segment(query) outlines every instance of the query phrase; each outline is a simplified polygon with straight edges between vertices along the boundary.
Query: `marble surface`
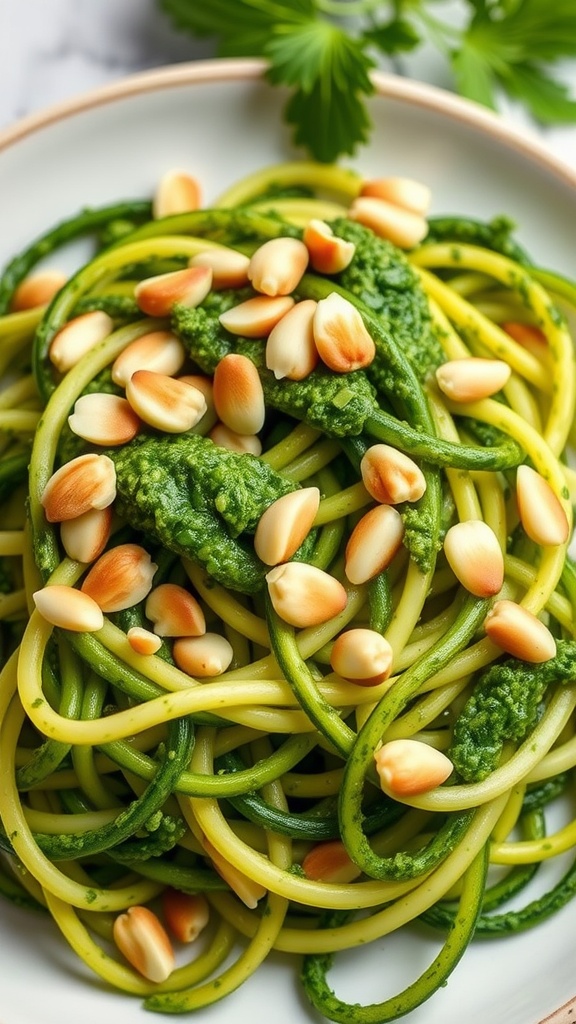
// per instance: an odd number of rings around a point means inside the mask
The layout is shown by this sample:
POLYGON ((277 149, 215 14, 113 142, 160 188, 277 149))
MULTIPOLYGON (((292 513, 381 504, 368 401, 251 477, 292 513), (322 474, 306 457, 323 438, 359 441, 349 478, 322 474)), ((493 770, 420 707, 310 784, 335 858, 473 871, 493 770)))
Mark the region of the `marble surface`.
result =
MULTIPOLYGON (((0 0, 0 129, 27 115, 101 85, 115 81, 135 72, 179 62, 212 56, 212 42, 195 40, 175 31, 155 0, 0 0)), ((505 103, 501 111, 504 117, 531 135, 539 137, 550 151, 572 167, 576 167, 576 125, 542 129, 535 125, 521 108, 505 103)), ((383 64, 384 70, 396 70, 422 81, 449 88, 450 83, 445 67, 434 52, 423 50, 394 67, 383 64)), ((559 67, 558 72, 576 96, 576 60, 559 67)))

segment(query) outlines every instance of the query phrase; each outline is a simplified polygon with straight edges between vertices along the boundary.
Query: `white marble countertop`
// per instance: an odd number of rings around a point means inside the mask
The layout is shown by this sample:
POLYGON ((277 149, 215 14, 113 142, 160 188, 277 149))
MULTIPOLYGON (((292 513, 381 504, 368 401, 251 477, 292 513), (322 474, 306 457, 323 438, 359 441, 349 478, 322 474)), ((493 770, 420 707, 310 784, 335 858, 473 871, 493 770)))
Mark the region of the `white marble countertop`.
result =
MULTIPOLYGON (((175 31, 155 0, 0 0, 0 129, 26 115, 138 71, 213 55, 211 43, 192 39, 175 31)), ((503 116, 528 133, 541 139, 549 150, 572 167, 576 166, 576 125, 543 129, 535 125, 521 108, 506 103, 502 110, 503 116)), ((450 88, 446 70, 434 53, 419 50, 417 54, 403 61, 402 72, 414 78, 450 88)), ((557 69, 576 96, 576 60, 557 69)), ((386 70, 399 70, 390 66, 383 65, 386 70)))

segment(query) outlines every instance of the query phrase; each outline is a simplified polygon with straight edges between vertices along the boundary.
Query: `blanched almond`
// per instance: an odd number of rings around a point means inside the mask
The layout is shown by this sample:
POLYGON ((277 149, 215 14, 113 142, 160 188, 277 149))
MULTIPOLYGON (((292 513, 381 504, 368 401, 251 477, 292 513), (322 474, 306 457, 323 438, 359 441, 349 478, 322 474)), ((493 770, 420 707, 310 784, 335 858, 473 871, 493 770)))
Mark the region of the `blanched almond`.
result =
POLYGON ((429 187, 422 183, 413 179, 405 177, 389 177, 367 180, 361 186, 360 195, 381 199, 425 217, 429 209, 431 200, 431 191, 429 187))
POLYGON ((259 520, 254 537, 254 547, 257 555, 266 564, 272 566, 288 560, 296 552, 309 532, 316 516, 320 501, 320 490, 316 487, 307 487, 286 494, 270 504, 259 520))
POLYGON ((531 663, 543 663, 556 655, 556 643, 552 634, 538 618, 525 608, 509 600, 500 600, 495 603, 486 618, 484 626, 486 633, 493 643, 512 656, 531 663))
POLYGON ((62 327, 55 335, 51 342, 49 350, 49 357, 52 363, 61 373, 65 373, 79 362, 83 356, 112 333, 114 329, 114 323, 108 314, 100 310, 94 310, 75 317, 62 327))
POLYGON ((185 893, 169 887, 162 894, 162 908, 165 921, 170 931, 178 941, 188 944, 195 941, 207 926, 210 919, 210 906, 205 896, 200 893, 185 893))
POLYGON ((84 594, 88 594, 104 612, 109 613, 124 610, 137 604, 147 596, 152 586, 152 580, 157 568, 147 551, 137 544, 127 543, 112 548, 103 554, 94 564, 83 581, 81 589, 84 594))
POLYGON ((252 255, 248 270, 248 276, 255 290, 269 296, 289 295, 298 285, 307 267, 309 259, 308 251, 304 243, 298 239, 287 237, 281 237, 265 241, 252 255))
POLYGON ((47 586, 33 594, 33 598, 35 605, 42 617, 55 626, 76 632, 95 632, 102 628, 104 621, 102 611, 91 597, 72 587, 61 585, 47 586))
POLYGON ((209 267, 212 271, 212 289, 241 288, 249 282, 248 271, 251 259, 245 254, 231 248, 218 247, 204 250, 194 255, 190 261, 190 266, 200 266, 209 267))
POLYGON ((154 654, 160 649, 162 641, 159 636, 142 627, 136 626, 128 628, 127 637, 128 641, 131 647, 136 653, 147 656, 154 654))
POLYGON ((112 504, 116 495, 116 474, 114 464, 108 456, 89 453, 78 457, 66 463, 51 476, 41 496, 41 502, 45 510, 46 517, 49 522, 60 522, 64 520, 73 519, 93 508, 102 509, 112 504))
POLYGON ((240 871, 225 858, 205 837, 203 845, 216 870, 245 905, 251 909, 256 909, 259 900, 265 896, 267 891, 262 885, 240 871))
POLYGON ((326 274, 336 274, 345 269, 353 259, 355 251, 355 244, 335 235, 331 227, 324 221, 312 218, 307 224, 303 233, 303 241, 308 250, 312 268, 319 273, 326 274))
POLYGON ((317 625, 327 621, 340 613, 347 605, 347 595, 343 586, 332 576, 317 567, 301 562, 287 562, 272 569, 266 576, 270 598, 276 613, 289 624, 301 628, 317 625))
POLYGON ((202 636, 206 630, 205 616, 199 603, 195 597, 183 587, 172 583, 164 583, 154 588, 147 597, 145 608, 146 617, 153 623, 154 632, 160 636, 202 636))
POLYGON ((411 739, 398 739, 387 742, 375 751, 374 758, 383 791, 392 796, 409 796, 427 792, 442 784, 452 774, 453 766, 449 758, 442 752, 420 741, 411 739))
POLYGON ((133 906, 116 918, 113 925, 113 938, 119 950, 130 964, 144 977, 153 982, 162 983, 169 977, 175 966, 175 956, 169 937, 157 916, 145 906, 133 906))
POLYGON ((364 485, 372 497, 380 503, 393 505, 407 501, 414 502, 420 499, 426 490, 426 483, 423 473, 412 459, 402 452, 386 444, 375 444, 367 450, 361 461, 361 473, 364 485))
POLYGON ((401 249, 410 249, 419 244, 425 237, 428 231, 428 225, 424 217, 411 211, 379 198, 361 196, 354 200, 348 212, 348 217, 362 224, 372 230, 375 234, 388 240, 401 249))
POLYGON ((516 479, 516 496, 519 515, 523 527, 527 535, 538 544, 545 546, 552 546, 567 543, 570 530, 568 519, 559 499, 545 479, 527 464, 518 467, 516 479))
POLYGON ((404 526, 402 518, 398 511, 390 505, 382 504, 372 509, 361 518, 352 531, 345 550, 345 572, 348 579, 353 585, 359 585, 371 579, 387 568, 401 546, 404 534, 404 526))
POLYGON ((142 420, 151 426, 169 433, 179 433, 189 430, 197 424, 207 411, 206 401, 201 391, 180 380, 172 378, 166 375, 146 370, 137 370, 126 384, 126 396, 132 408, 142 420))
POLYGON ((375 345, 365 326, 359 311, 346 299, 336 292, 332 292, 328 297, 318 301, 313 320, 313 333, 315 344, 321 359, 328 367, 336 372, 345 373, 370 365, 375 355, 375 345))
POLYGON ((116 395, 107 393, 93 393, 80 396, 75 403, 73 414, 69 416, 68 423, 73 433, 94 444, 105 446, 115 446, 124 444, 135 438, 140 426, 140 420, 126 399, 116 395))
POLYGON ((343 843, 338 839, 317 844, 307 853, 302 862, 302 868, 307 878, 311 880, 332 883, 348 883, 353 881, 361 875, 361 870, 351 859, 343 843))
POLYGON ((267 368, 273 371, 276 379, 287 378, 291 380, 301 380, 306 378, 318 364, 319 356, 314 339, 313 322, 317 304, 314 300, 304 300, 295 304, 281 319, 272 330, 267 338, 265 355, 267 368))
POLYGON ((153 215, 155 219, 199 209, 201 205, 201 192, 200 185, 197 179, 183 170, 174 169, 164 174, 157 186, 153 202, 153 215))
POLYGON ((331 667, 339 675, 359 685, 368 686, 377 685, 387 679, 391 672, 393 656, 393 649, 384 636, 374 630, 363 628, 354 628, 346 631, 338 636, 333 645, 330 658, 331 667))
POLYGON ((110 536, 113 515, 111 505, 103 509, 90 509, 74 519, 66 520, 61 523, 60 530, 61 541, 67 555, 74 560, 85 563, 90 563, 100 556, 105 548, 110 536))
POLYGON ((294 299, 290 296, 278 296, 272 297, 261 295, 249 299, 227 310, 219 316, 219 320, 223 327, 232 334, 250 338, 266 337, 279 320, 294 306, 294 299))
POLYGON ((175 305, 194 307, 199 305, 210 291, 212 280, 212 273, 209 267, 196 266, 155 276, 137 283, 134 294, 137 304, 142 311, 152 317, 163 317, 169 315, 175 305))
POLYGON ((259 437, 255 434, 240 434, 231 429, 222 422, 217 422, 210 431, 208 435, 215 445, 242 454, 249 453, 258 457, 262 452, 262 443, 259 437))
POLYGON ((447 531, 444 542, 444 551, 448 562, 457 579, 469 592, 478 597, 488 597, 496 595, 502 588, 504 577, 504 563, 503 554, 495 534, 483 520, 469 520, 455 524, 447 531))
POLYGON ((511 368, 507 363, 501 360, 470 357, 448 361, 436 369, 436 379, 440 390, 452 400, 458 402, 470 402, 477 401, 495 394, 507 384, 511 374, 511 368))
POLYGON ((12 312, 21 312, 39 307, 48 304, 67 281, 66 275, 60 271, 47 269, 36 273, 22 280, 15 290, 11 301, 10 308, 12 312))
POLYGON ((173 656, 177 666, 188 675, 198 678, 211 678, 217 676, 226 671, 233 659, 233 650, 231 645, 225 637, 216 633, 206 632, 200 636, 179 637, 173 644, 173 656))
POLYGON ((186 352, 182 343, 170 330, 158 330, 143 335, 132 342, 121 352, 112 365, 111 375, 114 382, 121 387, 125 388, 133 373, 139 370, 145 369, 170 376, 176 375, 183 365, 186 357, 186 352))
POLYGON ((265 404, 262 386, 257 368, 247 356, 231 353, 222 358, 215 369, 213 383, 213 396, 216 413, 225 424, 237 433, 246 435, 255 434, 262 429, 265 418, 265 404))

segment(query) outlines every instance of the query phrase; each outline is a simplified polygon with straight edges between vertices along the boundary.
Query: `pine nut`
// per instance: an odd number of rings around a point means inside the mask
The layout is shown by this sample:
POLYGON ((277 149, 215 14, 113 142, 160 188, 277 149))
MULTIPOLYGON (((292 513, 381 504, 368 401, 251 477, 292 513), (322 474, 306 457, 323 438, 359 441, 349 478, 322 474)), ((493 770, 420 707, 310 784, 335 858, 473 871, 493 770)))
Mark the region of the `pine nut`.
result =
POLYGON ((90 563, 97 559, 103 552, 109 540, 113 517, 112 506, 101 509, 90 509, 74 519, 66 520, 61 523, 60 530, 60 538, 67 555, 72 559, 84 563, 90 563))
POLYGON ((313 321, 313 332, 315 344, 321 359, 328 367, 336 372, 345 373, 370 365, 375 356, 375 345, 365 326, 361 316, 355 306, 335 291, 318 302, 313 321))
POLYGON ((262 885, 242 873, 223 856, 205 837, 202 843, 215 869, 245 905, 250 909, 256 909, 259 900, 265 896, 267 891, 262 885))
POLYGON ((137 415, 149 425, 169 433, 180 433, 191 429, 200 421, 207 411, 206 401, 201 391, 180 380, 153 371, 139 370, 133 373, 126 386, 126 396, 130 405, 137 415))
POLYGON ((244 454, 249 453, 258 457, 262 452, 262 443, 259 437, 255 434, 247 435, 238 433, 232 430, 222 422, 217 422, 210 431, 208 435, 215 445, 240 454, 244 454))
POLYGON ((431 198, 431 191, 429 187, 418 181, 404 177, 390 177, 368 180, 363 183, 360 191, 360 195, 384 200, 421 216, 426 216, 430 206, 431 198))
POLYGON ((161 638, 143 627, 133 626, 128 629, 127 634, 127 638, 131 648, 137 653, 141 655, 148 656, 155 654, 160 648, 162 643, 161 638))
POLYGON ((100 310, 94 310, 75 317, 62 327, 55 335, 51 342, 49 350, 49 359, 60 373, 65 373, 78 363, 83 356, 112 333, 114 329, 114 323, 108 314, 100 310))
POLYGON ((362 224, 373 231, 377 235, 388 240, 393 244, 402 249, 411 249, 420 243, 425 237, 428 231, 427 221, 420 215, 379 198, 361 196, 354 200, 348 212, 348 217, 362 224))
POLYGON ((84 579, 81 589, 84 594, 88 594, 105 613, 117 612, 131 607, 142 601, 149 593, 157 566, 152 562, 149 554, 138 544, 127 543, 110 549, 96 561, 84 579))
POLYGON ((55 626, 75 632, 95 632, 102 628, 104 621, 102 611, 91 597, 74 588, 63 585, 50 585, 34 593, 33 598, 36 608, 45 620, 55 626))
POLYGON ((547 661, 556 655, 556 642, 547 627, 534 615, 524 607, 509 600, 500 600, 495 603, 486 618, 484 626, 487 635, 494 644, 510 655, 524 661, 537 664, 547 661))
POLYGON ((186 944, 194 942, 208 925, 210 917, 210 906, 205 896, 200 893, 191 894, 179 891, 172 888, 166 888, 162 895, 162 908, 165 921, 170 931, 178 941, 186 944))
POLYGON ((41 497, 47 520, 51 522, 59 522, 77 517, 93 508, 102 509, 112 504, 116 495, 116 474, 113 462, 106 456, 89 453, 78 457, 65 464, 50 477, 41 497))
POLYGON ((222 358, 215 369, 213 383, 213 396, 216 413, 226 426, 239 434, 249 435, 258 433, 263 427, 266 413, 263 389, 257 368, 247 356, 231 353, 222 358))
POLYGON ((395 505, 404 502, 414 502, 420 499, 426 490, 426 483, 423 473, 412 459, 402 452, 386 444, 375 444, 367 450, 361 461, 361 473, 364 485, 374 499, 383 504, 395 505))
POLYGON ((116 918, 113 925, 113 936, 117 947, 128 962, 144 977, 153 982, 159 983, 165 981, 171 974, 175 966, 175 956, 170 940, 158 917, 145 906, 133 906, 116 918))
POLYGON ((173 643, 173 656, 177 666, 188 675, 198 678, 210 678, 220 675, 229 667, 233 659, 233 650, 231 645, 225 637, 216 633, 207 632, 200 636, 180 637, 173 643))
POLYGON ((449 758, 442 752, 418 740, 406 739, 391 740, 375 751, 374 758, 383 791, 394 797, 410 796, 427 792, 442 784, 452 774, 453 766, 449 758))
POLYGON ((199 209, 201 205, 201 196, 200 185, 197 179, 183 170, 174 169, 164 174, 157 186, 153 201, 153 217, 157 219, 199 209))
POLYGON ((287 378, 295 381, 304 379, 313 371, 319 360, 319 356, 314 339, 313 322, 317 304, 314 300, 304 300, 295 304, 281 319, 272 330, 267 338, 265 355, 267 368, 273 371, 276 379, 287 378))
POLYGON ((190 266, 202 266, 209 267, 212 271, 212 288, 216 289, 240 288, 249 283, 248 270, 250 263, 250 258, 246 255, 231 248, 218 247, 204 250, 194 255, 190 261, 190 266))
POLYGON ((441 391, 452 400, 458 402, 470 402, 477 401, 495 394, 507 384, 511 374, 511 367, 505 361, 471 357, 448 361, 436 369, 436 380, 441 391))
POLYGON ((566 543, 569 539, 570 529, 568 519, 559 499, 545 479, 527 464, 518 467, 516 479, 516 497, 519 515, 524 530, 530 539, 543 546, 552 546, 566 543))
POLYGON ((266 337, 277 323, 294 305, 294 299, 290 296, 280 296, 272 297, 259 295, 230 308, 219 316, 219 320, 223 327, 232 334, 250 338, 257 338, 266 337))
POLYGON ((141 336, 130 344, 121 352, 112 365, 111 375, 114 382, 121 387, 125 388, 133 373, 143 369, 171 376, 176 375, 185 362, 186 352, 182 343, 170 330, 157 330, 141 336))
POLYGON ((126 444, 137 435, 140 425, 140 420, 126 399, 116 395, 107 393, 93 393, 80 396, 75 403, 73 414, 68 417, 68 424, 73 433, 91 443, 103 446, 115 446, 126 444))
POLYGON ((196 307, 204 300, 211 288, 212 274, 210 268, 197 266, 154 276, 139 282, 136 286, 134 294, 137 304, 143 312, 152 317, 168 317, 176 304, 188 307, 196 307))
POLYGON ((265 511, 258 522, 254 537, 254 546, 257 556, 266 564, 272 566, 290 559, 300 546, 312 527, 320 502, 320 490, 316 487, 307 487, 289 493, 274 501, 265 511))
POLYGON ((183 587, 172 583, 164 583, 154 588, 147 597, 145 608, 146 617, 153 623, 154 633, 162 637, 171 636, 176 637, 193 636, 202 636, 206 631, 206 626, 204 614, 200 605, 196 598, 183 587))
POLYGON ((351 859, 343 843, 338 839, 317 844, 307 853, 302 862, 302 868, 307 878, 313 881, 332 883, 348 883, 353 881, 361 875, 361 870, 351 859))
POLYGON ((312 268, 319 273, 329 275, 339 273, 351 263, 355 253, 355 244, 335 235, 330 226, 322 220, 316 219, 311 219, 306 226, 303 233, 303 241, 308 250, 312 268))
POLYGON ((268 296, 290 295, 298 285, 307 267, 309 259, 308 251, 304 243, 298 239, 287 237, 281 237, 266 241, 252 255, 248 270, 248 276, 255 290, 268 296))
POLYGON ((541 359, 547 355, 549 348, 546 336, 541 329, 532 325, 517 322, 507 321, 500 325, 503 330, 514 340, 523 347, 527 349, 541 359))
POLYGON ((347 595, 343 586, 333 577, 317 567, 301 562, 287 562, 272 569, 266 576, 270 598, 276 613, 289 624, 299 628, 304 628, 325 622, 337 615, 347 606, 347 595))
POLYGON ((345 550, 345 572, 348 579, 353 585, 359 585, 368 581, 387 568, 401 546, 404 534, 404 526, 402 518, 398 511, 390 505, 382 504, 372 509, 362 517, 352 531, 345 550))
POLYGON ((502 588, 504 577, 504 561, 502 551, 494 532, 483 520, 470 520, 457 523, 447 531, 444 542, 444 551, 448 562, 457 579, 469 592, 478 597, 488 597, 496 595, 502 588))
POLYGON ((334 642, 330 658, 331 667, 341 677, 362 686, 371 686, 379 684, 389 677, 392 667, 393 651, 388 641, 377 631, 365 628, 354 628, 342 633, 334 642))
POLYGON ((21 312, 47 305, 67 281, 67 276, 58 270, 47 270, 36 273, 22 280, 15 290, 11 300, 10 309, 14 312, 21 312))

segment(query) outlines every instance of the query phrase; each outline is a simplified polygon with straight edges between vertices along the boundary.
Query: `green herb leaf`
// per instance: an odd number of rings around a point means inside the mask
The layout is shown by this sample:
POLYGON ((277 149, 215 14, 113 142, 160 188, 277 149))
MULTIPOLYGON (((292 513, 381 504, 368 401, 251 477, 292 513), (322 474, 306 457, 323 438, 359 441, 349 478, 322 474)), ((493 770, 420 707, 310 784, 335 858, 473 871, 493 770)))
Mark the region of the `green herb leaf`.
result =
POLYGON ((390 56, 402 52, 412 51, 420 42, 420 37, 414 26, 407 20, 400 18, 396 18, 365 32, 363 37, 368 43, 373 45, 385 54, 390 56))
POLYGON ((528 63, 516 64, 510 71, 506 79, 506 87, 509 94, 523 102, 530 110, 535 119, 543 123, 563 123, 576 121, 576 101, 569 96, 567 87, 545 74, 541 69, 528 63))

